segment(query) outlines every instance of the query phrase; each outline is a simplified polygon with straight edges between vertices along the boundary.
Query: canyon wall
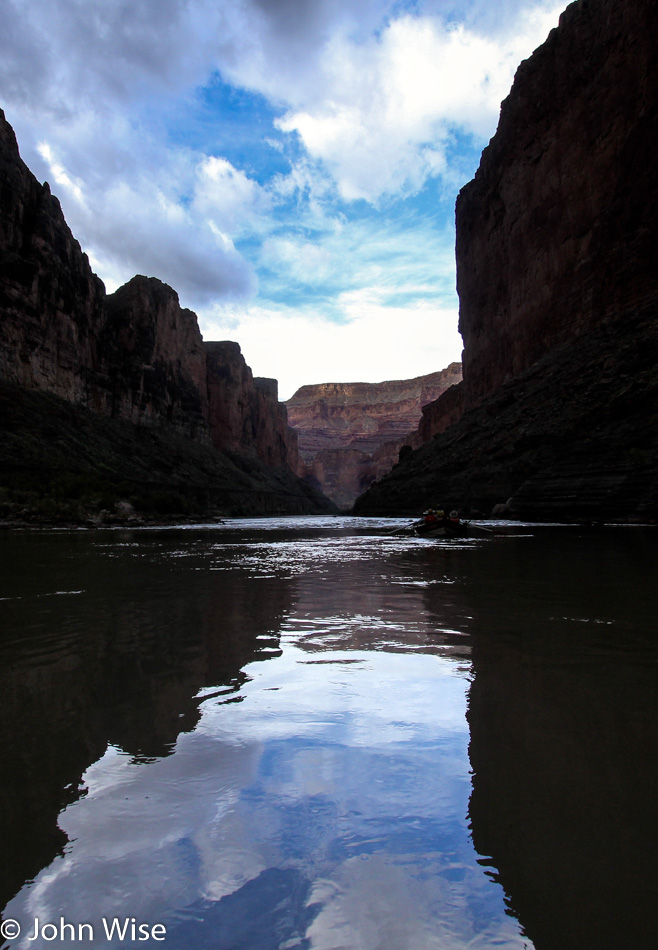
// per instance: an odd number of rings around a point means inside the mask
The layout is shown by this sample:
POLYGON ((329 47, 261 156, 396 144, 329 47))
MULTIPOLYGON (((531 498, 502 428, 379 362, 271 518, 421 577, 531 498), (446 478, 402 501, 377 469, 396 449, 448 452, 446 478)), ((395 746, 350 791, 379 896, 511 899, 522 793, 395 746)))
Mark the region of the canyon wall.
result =
POLYGON ((457 286, 460 299, 460 328, 464 341, 465 407, 475 406, 510 378, 517 377, 548 351, 609 321, 623 323, 625 313, 657 302, 655 224, 658 205, 654 157, 657 143, 658 52, 654 41, 658 17, 655 3, 644 0, 580 0, 567 8, 544 44, 519 67, 511 93, 502 105, 498 131, 485 151, 474 179, 461 190, 456 207, 457 286))
POLYGON ((91 408, 143 425, 166 423, 193 437, 208 438, 205 352, 196 317, 192 311, 181 308, 176 291, 157 279, 137 276, 106 298, 106 320, 98 337, 96 365, 88 369, 92 383, 90 396, 91 408))
POLYGON ((251 452, 270 465, 291 468, 294 472, 298 466, 297 436, 288 423, 286 407, 278 401, 278 382, 273 379, 255 377, 245 362, 238 343, 225 341, 205 343, 207 367, 207 388, 209 404, 209 418, 211 437, 214 444, 237 452, 251 452))
POLYGON ((88 374, 96 359, 96 340, 105 320, 105 287, 93 273, 88 260, 66 224, 58 200, 51 194, 48 184, 41 185, 20 158, 13 130, 0 109, 0 313, 0 377, 21 386, 49 390, 70 401, 85 402, 88 398, 88 374))
POLYGON ((299 443, 299 474, 317 486, 341 508, 350 508, 356 497, 375 479, 380 477, 397 462, 401 447, 406 444, 420 445, 422 440, 417 430, 423 407, 435 400, 441 393, 461 380, 461 365, 454 362, 444 370, 412 379, 372 383, 331 383, 303 386, 286 403, 290 423, 297 432, 299 443))
MULTIPOLYGON (((221 471, 222 488, 227 492, 236 457, 258 460, 265 468, 248 463, 246 480, 234 472, 241 497, 249 490, 249 479, 258 470, 265 494, 273 490, 285 508, 285 496, 301 492, 301 508, 311 503, 312 494, 292 475, 298 464, 296 435, 288 424, 285 406, 278 401, 276 380, 254 379, 237 344, 203 342, 195 313, 180 306, 177 292, 157 279, 137 276, 109 296, 67 225, 60 205, 46 184, 40 185, 21 159, 13 131, 0 110, 0 378, 4 405, 14 405, 14 418, 52 409, 60 439, 75 442, 78 457, 86 456, 80 443, 80 428, 99 433, 94 423, 64 422, 71 416, 52 403, 27 398, 26 393, 41 393, 100 416, 146 429, 160 429, 156 441, 166 441, 166 433, 231 455, 233 461, 223 464, 209 458, 199 464, 207 473, 221 471), (285 484, 273 484, 267 468, 282 469, 292 474, 285 484)), ((5 421, 5 466, 27 472, 29 451, 18 448, 22 438, 9 417, 5 421)), ((37 466, 41 481, 48 472, 48 438, 41 419, 33 420, 46 439, 37 466)), ((117 461, 120 456, 116 443, 95 451, 117 461)), ((154 465, 164 456, 163 444, 151 458, 154 465)), ((182 458, 178 442, 175 457, 182 458)))
POLYGON ((418 435, 416 440, 411 443, 415 448, 429 441, 436 435, 444 431, 451 425, 460 419, 464 411, 463 398, 463 380, 454 384, 435 400, 423 406, 421 419, 418 426, 418 435))
POLYGON ((654 356, 658 342, 658 244, 655 238, 658 198, 655 158, 658 141, 658 7, 648 0, 580 0, 567 8, 544 45, 519 67, 510 95, 502 104, 498 131, 483 154, 475 179, 463 188, 456 203, 457 279, 464 350, 461 392, 447 394, 425 412, 435 418, 435 437, 375 486, 357 505, 360 512, 413 510, 439 502, 484 513, 511 499, 510 510, 520 517, 655 517, 658 507, 658 375, 654 356))

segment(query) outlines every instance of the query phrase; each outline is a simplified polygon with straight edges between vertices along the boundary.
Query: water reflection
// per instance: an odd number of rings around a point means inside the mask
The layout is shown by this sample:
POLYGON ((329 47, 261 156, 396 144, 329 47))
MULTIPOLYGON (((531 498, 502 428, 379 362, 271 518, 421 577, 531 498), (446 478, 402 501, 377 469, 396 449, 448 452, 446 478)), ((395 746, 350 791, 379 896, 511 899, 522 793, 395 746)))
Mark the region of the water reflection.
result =
MULTIPOLYGON (((11 596, 0 604, 5 616, 2 675, 9 699, 2 735, 19 781, 3 776, 6 821, 7 896, 36 874, 7 905, 6 918, 92 921, 100 934, 101 916, 165 922, 168 948, 414 948, 616 947, 639 944, 657 878, 649 852, 655 731, 655 592, 648 585, 656 566, 653 535, 517 530, 509 537, 443 544, 390 535, 391 525, 353 520, 236 523, 217 530, 11 538, 11 596)), ((10 947, 44 945, 18 939, 10 947)))
POLYGON ((492 876, 504 885, 511 907, 538 948, 617 950, 653 943, 655 894, 658 884, 654 848, 658 830, 655 801, 658 784, 658 683, 656 560, 656 532, 619 532, 612 540, 596 532, 567 534, 558 541, 562 557, 555 557, 557 537, 546 532, 530 546, 531 560, 523 557, 515 544, 508 545, 492 570, 495 581, 504 584, 509 610, 485 597, 474 621, 481 633, 473 638, 473 683, 469 697, 470 755, 474 771, 470 812, 475 846, 481 854, 491 856, 492 876))
POLYGON ((354 664, 342 664, 343 654, 327 653, 327 664, 307 664, 307 656, 290 645, 276 664, 249 664, 243 703, 222 707, 208 699, 198 729, 179 738, 175 755, 143 766, 118 761, 110 752, 85 775, 89 794, 59 818, 74 845, 11 909, 14 916, 47 918, 64 905, 72 919, 88 919, 137 907, 142 918, 158 920, 166 913, 169 946, 215 946, 217 929, 231 928, 231 946, 275 946, 295 940, 301 946, 464 946, 496 916, 496 896, 481 872, 463 827, 469 793, 463 687, 439 659, 428 667, 427 658, 363 653, 354 664), (412 676, 418 691, 411 703, 394 688, 412 676), (466 896, 479 907, 479 918, 468 907, 455 908, 466 896))
POLYGON ((285 579, 272 586, 263 578, 264 596, 254 597, 254 584, 245 577, 215 578, 211 585, 204 580, 206 554, 191 542, 181 553, 179 535, 81 534, 3 536, 3 568, 0 682, 2 713, 0 724, 4 773, 1 820, 0 905, 59 852, 68 840, 56 820, 61 808, 87 791, 80 785, 83 771, 109 748, 121 749, 129 761, 142 762, 171 753, 179 733, 193 729, 200 717, 197 694, 201 687, 223 685, 236 692, 245 679, 244 666, 255 656, 272 657, 280 622, 290 604, 292 584, 285 579), (186 571, 175 567, 184 555, 186 571))

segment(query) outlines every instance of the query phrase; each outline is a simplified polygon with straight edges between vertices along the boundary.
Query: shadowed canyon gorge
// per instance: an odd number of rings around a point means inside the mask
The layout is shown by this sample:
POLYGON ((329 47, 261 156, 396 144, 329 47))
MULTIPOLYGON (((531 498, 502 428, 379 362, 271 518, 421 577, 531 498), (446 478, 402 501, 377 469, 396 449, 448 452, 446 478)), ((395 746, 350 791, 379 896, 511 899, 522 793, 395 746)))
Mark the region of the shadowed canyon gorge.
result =
POLYGON ((125 497, 131 506, 173 511, 214 510, 237 513, 332 510, 332 501, 359 514, 413 514, 435 503, 487 516, 496 506, 515 518, 655 518, 658 507, 658 371, 656 367, 658 276, 656 150, 658 139, 657 9, 650 0, 578 0, 567 8, 545 43, 521 65, 474 179, 461 190, 456 205, 456 253, 464 366, 454 365, 419 379, 375 384, 326 384, 302 387, 286 405, 278 402, 276 380, 255 379, 235 342, 203 342, 194 313, 180 307, 176 292, 156 279, 138 276, 109 296, 67 227, 58 202, 21 161, 13 133, 3 116, 0 125, 0 307, 0 384, 4 518, 37 511, 39 498, 53 511, 64 498, 111 511, 125 497))
POLYGON ((5 530, 1 681, 4 762, 0 888, 4 901, 66 913, 112 898, 129 914, 166 908, 172 947, 377 946, 533 947, 537 950, 648 948, 654 933, 656 790, 656 527, 589 527, 590 520, 653 521, 658 515, 658 182, 658 4, 653 0, 576 0, 546 41, 521 67, 474 180, 461 189, 456 208, 457 272, 464 361, 411 380, 307 385, 282 404, 276 380, 254 377, 236 341, 203 341, 195 314, 159 279, 139 275, 109 295, 67 226, 58 201, 23 164, 13 132, 0 112, 0 518, 6 524, 122 525, 114 530, 5 530), (288 515, 337 511, 353 505, 357 515, 415 516, 430 504, 536 521, 586 521, 588 525, 509 525, 473 540, 426 543, 377 518, 290 519, 288 515), (487 931, 494 889, 513 931, 487 931), (202 518, 204 525, 133 531, 134 525, 202 518), (324 903, 333 916, 319 944, 312 933, 324 903), (286 515, 215 525, 222 515, 286 515), (459 932, 460 915, 481 928, 459 932), (363 914, 370 929, 349 929, 363 914))
POLYGON ((278 397, 276 380, 254 378, 236 342, 203 342, 195 313, 180 306, 176 291, 157 279, 137 276, 108 296, 66 223, 59 204, 46 184, 40 185, 20 158, 13 131, 0 112, 0 373, 2 500, 4 518, 68 517, 75 520, 118 518, 137 509, 162 515, 215 510, 225 514, 332 511, 332 504, 297 478, 297 440, 278 397))

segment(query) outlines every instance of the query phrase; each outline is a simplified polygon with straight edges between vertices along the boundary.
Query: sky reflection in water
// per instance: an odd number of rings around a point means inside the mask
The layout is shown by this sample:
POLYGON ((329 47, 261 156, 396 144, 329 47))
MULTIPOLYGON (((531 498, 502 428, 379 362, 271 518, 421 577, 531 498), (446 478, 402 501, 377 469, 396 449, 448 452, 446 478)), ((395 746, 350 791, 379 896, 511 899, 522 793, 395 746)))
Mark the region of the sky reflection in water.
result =
MULTIPOLYGON (((489 538, 446 546, 383 533, 392 523, 300 519, 293 530, 279 522, 234 524, 215 532, 139 533, 130 541, 115 533, 90 541, 98 569, 114 563, 114 582, 139 633, 147 638, 150 599, 163 601, 180 626, 229 625, 249 624, 249 612, 275 593, 276 602, 256 638, 256 656, 225 682, 211 680, 197 685, 198 721, 190 727, 185 719, 171 755, 129 756, 114 743, 83 774, 84 795, 61 812, 58 822, 70 841, 64 850, 9 902, 4 915, 19 920, 94 922, 117 916, 167 924, 166 948, 195 948, 411 950, 534 946, 508 911, 504 892, 472 844, 468 814, 472 789, 467 715, 474 602, 484 612, 494 591, 472 577, 471 558, 491 544, 489 538), (200 619, 181 606, 202 600, 211 587, 210 610, 200 619), (230 615, 242 587, 253 603, 230 615)), ((87 611, 88 624, 99 601, 84 602, 89 584, 70 600, 69 612, 87 611)), ((613 622, 607 615, 595 617, 581 605, 579 621, 613 622)), ((23 938, 10 947, 52 946, 23 938)), ((70 573, 68 587, 57 577, 58 589, 78 590, 70 573)), ((493 628, 503 615, 490 614, 493 628)))
POLYGON ((65 811, 60 823, 73 843, 68 856, 55 862, 30 894, 28 914, 48 919, 63 905, 75 920, 119 913, 170 922, 167 946, 211 941, 217 927, 253 935, 247 944, 272 947, 297 938, 290 946, 467 947, 478 931, 515 930, 502 911, 502 894, 485 876, 464 827, 470 789, 465 712, 465 679, 452 675, 450 660, 400 654, 328 652, 319 663, 290 642, 275 662, 251 664, 240 704, 207 699, 198 728, 178 741, 175 755, 147 765, 133 765, 113 749, 85 773, 88 796, 65 811), (211 905, 242 892, 245 896, 244 920, 211 905), (279 914, 266 897, 275 871, 284 875, 274 893, 280 905, 281 888, 287 902, 279 914), (261 916, 268 918, 268 931, 252 942, 261 916), (177 925, 170 908, 187 909, 177 925), (206 928, 192 919, 198 915, 210 918, 206 928))

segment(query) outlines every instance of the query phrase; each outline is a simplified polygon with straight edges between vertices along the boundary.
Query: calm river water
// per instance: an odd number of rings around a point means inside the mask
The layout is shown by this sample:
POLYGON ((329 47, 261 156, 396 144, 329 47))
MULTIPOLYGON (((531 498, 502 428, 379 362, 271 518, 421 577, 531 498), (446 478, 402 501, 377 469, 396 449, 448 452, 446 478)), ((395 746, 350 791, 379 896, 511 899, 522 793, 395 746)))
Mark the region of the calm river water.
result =
POLYGON ((391 532, 404 521, 344 518, 243 520, 181 529, 9 533, 0 536, 1 843, 0 902, 6 947, 162 946, 169 950, 484 950, 490 948, 553 950, 619 950, 654 945, 656 895, 658 529, 503 526, 462 541, 426 541, 391 532))

